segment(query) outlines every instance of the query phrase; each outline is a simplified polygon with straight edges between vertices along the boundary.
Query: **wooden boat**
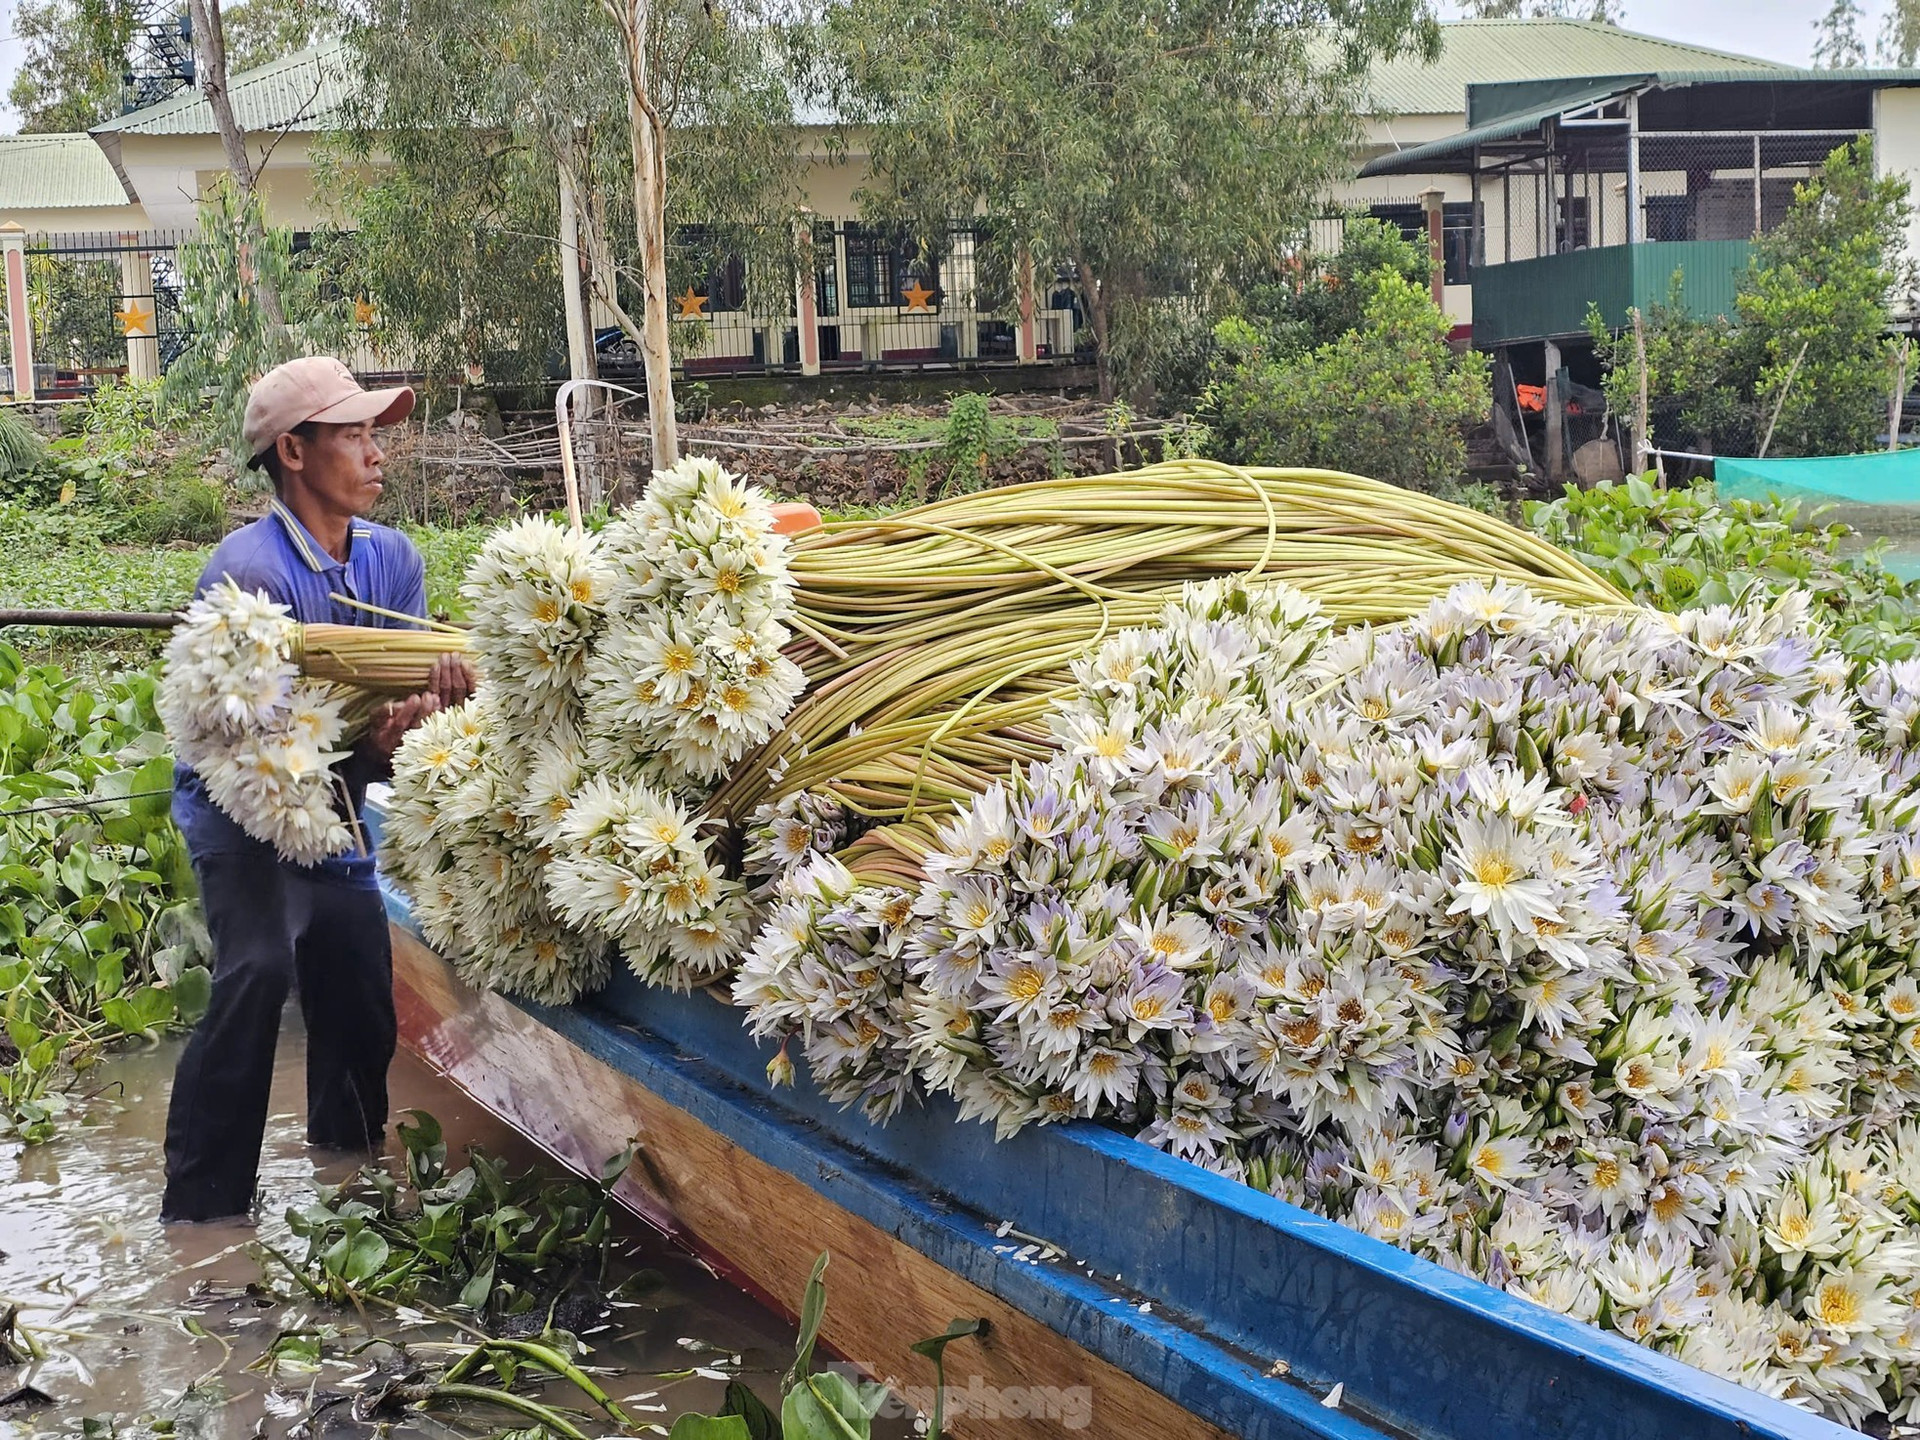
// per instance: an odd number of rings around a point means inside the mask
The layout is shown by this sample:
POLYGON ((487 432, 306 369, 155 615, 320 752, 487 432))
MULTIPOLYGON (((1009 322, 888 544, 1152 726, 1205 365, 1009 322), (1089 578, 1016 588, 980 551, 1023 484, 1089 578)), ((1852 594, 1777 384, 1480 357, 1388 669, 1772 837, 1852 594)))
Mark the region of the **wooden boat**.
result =
POLYGON ((671 996, 620 973, 603 993, 568 1008, 542 1007, 468 989, 416 934, 404 898, 388 892, 402 1043, 568 1165, 590 1174, 634 1137, 639 1155, 619 1193, 627 1205, 777 1309, 789 1313, 821 1248, 835 1255, 824 1338, 875 1377, 930 1388, 932 1368, 909 1347, 965 1316, 987 1319, 985 1334, 947 1349, 950 1433, 969 1437, 1087 1434, 1110 1440, 1432 1437, 1436 1440, 1840 1439, 1855 1433, 1474 1281, 1091 1123, 1038 1126, 998 1145, 989 1126, 959 1122, 944 1099, 905 1112, 884 1129, 826 1103, 806 1082, 775 1092, 737 1011, 707 995, 671 996))

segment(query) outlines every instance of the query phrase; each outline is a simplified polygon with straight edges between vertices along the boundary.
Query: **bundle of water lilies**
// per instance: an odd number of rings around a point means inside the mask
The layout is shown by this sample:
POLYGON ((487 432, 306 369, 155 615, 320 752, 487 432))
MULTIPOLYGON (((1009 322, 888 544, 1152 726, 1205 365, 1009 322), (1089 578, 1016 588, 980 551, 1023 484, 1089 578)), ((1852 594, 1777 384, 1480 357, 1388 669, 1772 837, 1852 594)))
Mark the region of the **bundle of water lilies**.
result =
POLYGON ((213 586, 190 606, 170 641, 156 705, 177 755, 200 775, 215 803, 253 837, 271 844, 286 859, 306 865, 364 843, 350 825, 337 766, 383 696, 423 689, 433 661, 444 652, 465 648, 465 638, 443 626, 404 630, 381 630, 349 625, 303 625, 291 619, 287 608, 227 580, 213 586))
MULTIPOLYGON (((967 802, 1016 766, 1053 753, 1045 715, 1072 684, 1072 660, 1121 624, 1148 620, 1187 577, 1284 574, 1344 620, 1402 616, 1463 574, 1523 577, 1574 601, 1620 603, 1619 595, 1565 555, 1487 517, 1358 478, 1180 462, 1121 476, 1043 482, 783 538, 766 496, 709 462, 689 461, 655 475, 641 501, 594 534, 531 518, 500 530, 479 552, 463 587, 487 703, 454 720, 484 731, 491 786, 527 827, 549 915, 614 946, 643 978, 681 988, 724 979, 753 932, 753 882, 764 882, 796 854, 847 841, 869 848, 863 871, 911 869, 928 820, 967 802)), ((497 836, 469 862, 457 821, 429 833, 393 823, 394 865, 418 890, 488 886, 498 868, 497 836)), ((396 811, 433 825, 428 796, 462 755, 439 725, 414 735, 395 758, 396 811)), ((484 944, 459 948, 476 980, 524 985, 524 966, 484 944)), ((555 970, 537 995, 563 1000, 602 973, 589 965, 555 970)), ((490 902, 447 900, 448 915, 484 912, 490 902)))
POLYGON ((776 881, 777 899, 735 981, 757 1034, 797 1037, 818 1083, 883 1120, 922 1086, 1002 1131, 1069 1116, 1092 1117, 1448 1266, 1850 1424, 1913 1416, 1920 1354, 1920 666, 1907 661, 1856 672, 1791 598, 1742 610, 1573 614, 1507 585, 1465 584, 1398 627, 1334 631, 1323 608, 1289 590, 1217 585, 1190 590, 1151 626, 1111 636, 1075 667, 1076 687, 1051 713, 1056 755, 1018 770, 937 828, 917 881, 864 883, 833 855, 804 854, 776 881))

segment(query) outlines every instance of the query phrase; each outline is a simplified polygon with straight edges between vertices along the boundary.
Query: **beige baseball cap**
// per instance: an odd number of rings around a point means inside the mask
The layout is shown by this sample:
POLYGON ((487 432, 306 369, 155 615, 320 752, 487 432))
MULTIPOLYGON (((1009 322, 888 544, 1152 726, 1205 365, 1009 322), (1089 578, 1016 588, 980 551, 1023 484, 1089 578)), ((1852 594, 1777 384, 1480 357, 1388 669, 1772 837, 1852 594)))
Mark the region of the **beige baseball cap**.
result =
POLYGON ((243 425, 243 437, 250 455, 248 467, 258 467, 280 436, 309 421, 350 425, 368 420, 385 427, 405 419, 415 406, 415 393, 410 387, 400 386, 369 391, 362 387, 345 364, 333 357, 315 356, 287 361, 263 375, 250 389, 243 425))

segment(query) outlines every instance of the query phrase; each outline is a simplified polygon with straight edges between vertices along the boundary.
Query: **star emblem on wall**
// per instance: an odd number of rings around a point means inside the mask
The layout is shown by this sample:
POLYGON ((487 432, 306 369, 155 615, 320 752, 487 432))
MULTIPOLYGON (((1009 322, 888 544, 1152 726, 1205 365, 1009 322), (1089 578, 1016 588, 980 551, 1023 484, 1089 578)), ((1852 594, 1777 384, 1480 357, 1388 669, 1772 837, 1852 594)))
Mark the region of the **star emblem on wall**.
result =
POLYGON ((935 292, 916 279, 911 285, 902 290, 901 296, 905 309, 911 312, 932 312, 935 292))
POLYGON ((127 297, 113 313, 126 338, 148 337, 155 333, 153 326, 154 313, 153 304, 134 297, 127 297))
POLYGON ((705 308, 708 303, 708 297, 698 293, 690 284, 686 291, 674 299, 680 310, 677 318, 709 318, 705 308))

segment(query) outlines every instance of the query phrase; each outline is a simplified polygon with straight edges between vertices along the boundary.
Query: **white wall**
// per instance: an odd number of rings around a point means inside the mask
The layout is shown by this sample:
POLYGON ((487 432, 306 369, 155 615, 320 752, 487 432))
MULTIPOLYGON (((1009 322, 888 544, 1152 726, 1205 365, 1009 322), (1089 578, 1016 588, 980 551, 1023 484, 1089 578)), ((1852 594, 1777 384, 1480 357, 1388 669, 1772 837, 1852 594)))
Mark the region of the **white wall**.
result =
MULTIPOLYGON (((1882 174, 1900 173, 1905 175, 1913 189, 1913 198, 1920 204, 1920 88, 1883 88, 1876 91, 1873 115, 1876 165, 1882 174)), ((1908 227, 1906 246, 1908 259, 1920 261, 1920 209, 1916 209, 1908 227)))

